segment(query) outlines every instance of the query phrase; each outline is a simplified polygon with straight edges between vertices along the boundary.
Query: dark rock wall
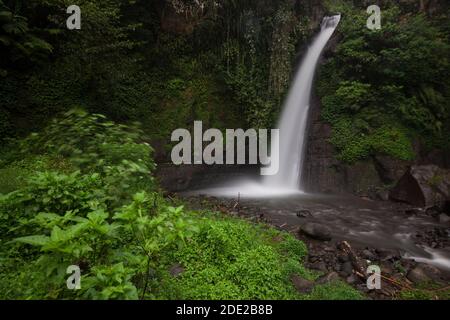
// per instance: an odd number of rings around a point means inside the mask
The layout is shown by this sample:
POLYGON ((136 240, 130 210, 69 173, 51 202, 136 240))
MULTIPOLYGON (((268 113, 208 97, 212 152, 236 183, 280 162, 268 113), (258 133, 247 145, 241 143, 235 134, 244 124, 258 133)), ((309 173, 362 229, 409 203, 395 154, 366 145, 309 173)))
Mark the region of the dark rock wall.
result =
POLYGON ((332 193, 350 193, 370 196, 375 194, 382 185, 383 187, 383 182, 377 170, 376 166, 372 160, 360 161, 354 164, 350 165, 345 164, 336 159, 336 152, 334 147, 329 141, 332 132, 330 125, 320 120, 320 101, 318 97, 313 95, 310 113, 310 122, 308 130, 308 139, 306 144, 304 168, 303 169, 303 187, 309 192, 332 193))
POLYGON ((366 160, 357 162, 351 165, 343 163, 336 158, 337 153, 333 145, 329 142, 332 132, 331 126, 320 118, 321 103, 319 98, 313 94, 310 112, 308 134, 305 150, 305 156, 303 172, 303 187, 309 192, 332 193, 348 193, 372 197, 378 197, 381 192, 393 186, 412 165, 424 165, 435 164, 442 168, 450 168, 449 154, 436 150, 428 150, 418 142, 413 143, 416 154, 416 159, 412 161, 404 161, 380 154, 366 160))
POLYGON ((155 175, 161 187, 166 190, 172 192, 191 191, 191 190, 221 186, 227 182, 248 176, 255 177, 259 175, 259 166, 253 165, 184 165, 162 164, 158 164, 155 175))
MULTIPOLYGON (((370 196, 375 196, 380 192, 393 186, 403 175, 411 165, 435 164, 443 168, 450 168, 450 154, 435 150, 428 150, 415 141, 414 146, 417 156, 414 161, 403 161, 384 155, 377 155, 369 159, 351 165, 340 162, 336 157, 336 150, 328 141, 332 133, 330 125, 320 120, 320 98, 313 95, 310 112, 308 136, 305 149, 305 157, 303 179, 303 187, 310 192, 341 193, 349 193, 370 196)), ((219 180, 228 174, 232 175, 243 171, 228 168, 213 169, 202 166, 186 166, 178 167, 162 165, 158 170, 157 174, 166 189, 174 191, 186 190, 201 185, 203 181, 219 180)), ((195 19, 188 19, 167 6, 166 1, 158 0, 156 6, 161 17, 161 26, 163 30, 170 31, 181 34, 189 34, 201 19, 201 15, 195 19)), ((310 0, 306 1, 292 0, 298 16, 308 16, 310 20, 310 29, 313 34, 319 27, 322 19, 327 13, 323 5, 324 0, 310 0)), ((440 0, 396 0, 402 7, 432 15, 448 7, 448 1, 440 0)), ((339 34, 334 34, 324 51, 324 58, 333 54, 333 49, 339 41, 339 34)), ((167 162, 167 152, 160 146, 156 153, 157 162, 167 162)), ((299 62, 306 46, 299 48, 299 62)), ((371 5, 373 1, 364 1, 364 5, 371 5)), ((382 7, 385 1, 377 1, 382 7)))

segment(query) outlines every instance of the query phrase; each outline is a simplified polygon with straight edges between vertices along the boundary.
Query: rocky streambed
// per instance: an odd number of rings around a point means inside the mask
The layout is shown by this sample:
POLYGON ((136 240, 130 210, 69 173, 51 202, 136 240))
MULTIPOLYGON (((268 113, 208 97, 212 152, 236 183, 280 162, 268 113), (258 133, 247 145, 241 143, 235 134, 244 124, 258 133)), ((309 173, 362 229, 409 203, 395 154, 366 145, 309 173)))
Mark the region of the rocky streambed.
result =
MULTIPOLYGON (((433 283, 440 290, 449 290, 450 278, 450 219, 446 214, 432 209, 427 210, 404 204, 387 201, 376 201, 369 199, 350 196, 336 196, 303 194, 267 199, 260 198, 224 197, 217 197, 205 195, 200 191, 179 194, 194 208, 204 208, 206 203, 214 208, 227 214, 239 216, 258 222, 263 222, 292 233, 305 242, 310 250, 305 264, 309 268, 322 272, 323 276, 320 281, 340 278, 375 299, 394 299, 400 290, 413 288, 424 283, 433 283), (381 268, 382 285, 380 290, 368 290, 366 283, 367 275, 364 274, 368 265, 377 265, 381 268)), ((294 276, 292 280, 299 291, 308 291, 313 284, 294 276)))

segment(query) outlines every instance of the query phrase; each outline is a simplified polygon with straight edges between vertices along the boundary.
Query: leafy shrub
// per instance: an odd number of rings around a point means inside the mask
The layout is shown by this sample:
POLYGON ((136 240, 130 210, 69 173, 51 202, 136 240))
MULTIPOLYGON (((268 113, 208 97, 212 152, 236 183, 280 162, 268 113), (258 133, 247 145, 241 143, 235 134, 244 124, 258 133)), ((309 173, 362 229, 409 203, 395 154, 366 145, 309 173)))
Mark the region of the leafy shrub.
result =
POLYGON ((83 170, 101 169, 113 165, 119 165, 123 160, 134 161, 150 170, 154 169, 154 164, 151 158, 152 149, 149 145, 142 142, 143 133, 136 124, 129 126, 121 125, 107 120, 105 116, 98 114, 90 114, 80 109, 72 109, 56 119, 41 133, 34 133, 20 143, 20 150, 22 154, 31 153, 57 154, 69 158, 74 164, 83 170))
POLYGON ((409 136, 407 132, 404 128, 386 125, 380 127, 376 129, 370 129, 365 133, 355 125, 358 121, 353 121, 348 118, 342 118, 334 122, 333 133, 330 141, 334 144, 339 152, 339 158, 344 161, 350 163, 363 159, 375 154, 386 154, 404 160, 410 160, 414 158, 414 154, 409 136))
POLYGON ((339 157, 348 162, 352 162, 369 157, 375 153, 381 153, 402 159, 413 159, 413 152, 411 146, 412 139, 419 137, 431 147, 447 149, 449 145, 449 113, 445 106, 445 99, 449 94, 448 76, 450 47, 446 41, 445 30, 439 29, 437 24, 421 15, 402 12, 401 5, 389 4, 383 11, 383 27, 379 30, 370 30, 364 27, 367 16, 365 8, 361 5, 347 1, 331 2, 325 4, 330 11, 342 13, 343 17, 336 31, 340 34, 340 39, 335 48, 335 52, 320 70, 318 93, 321 98, 323 107, 321 111, 322 117, 331 124, 333 129, 331 141, 337 148, 339 157))
POLYGON ((138 290, 145 296, 146 285, 140 286, 136 279, 141 277, 146 284, 150 268, 159 269, 159 255, 173 246, 177 247, 196 230, 188 220, 181 218, 182 208, 162 207, 152 208, 151 194, 139 193, 134 196, 132 203, 118 210, 111 215, 103 209, 91 210, 84 218, 71 210, 62 215, 44 212, 29 221, 36 229, 44 233, 15 238, 14 242, 31 245, 40 249, 40 253, 36 254, 35 266, 43 277, 35 283, 39 287, 46 287, 47 293, 42 298, 80 297, 98 299, 136 299, 138 290), (82 269, 82 289, 74 293, 63 289, 66 277, 65 271, 68 265, 79 265, 82 269), (128 256, 133 258, 123 260, 128 256))
POLYGON ((342 281, 332 282, 327 284, 315 286, 312 292, 308 296, 307 298, 313 300, 359 300, 363 299, 363 295, 358 291, 350 287, 342 281))
POLYGON ((208 213, 187 213, 182 206, 174 207, 168 204, 155 189, 150 173, 153 165, 148 146, 139 142, 139 133, 122 126, 117 127, 98 115, 89 115, 81 111, 71 111, 59 122, 53 122, 43 133, 35 134, 19 143, 19 153, 9 155, 16 160, 7 165, 8 170, 22 168, 21 181, 14 186, 14 191, 0 195, 0 270, 0 298, 53 299, 141 299, 145 298, 234 299, 277 299, 300 298, 289 279, 293 273, 313 280, 317 275, 305 269, 302 264, 307 252, 306 246, 291 235, 236 219, 222 217, 208 213), (72 264, 81 267, 81 289, 73 291, 66 288, 66 268, 72 264), (185 270, 177 277, 170 276, 168 271, 175 262, 181 264, 185 270), (19 161, 18 154, 35 153, 19 161))
POLYGON ((150 155, 150 146, 136 142, 140 137, 138 131, 106 121, 104 117, 76 110, 67 113, 61 121, 55 121, 42 133, 33 135, 18 144, 19 154, 46 153, 47 156, 29 156, 24 162, 16 161, 8 165, 11 170, 22 165, 29 174, 21 185, 17 185, 14 191, 0 197, 0 223, 2 234, 1 242, 4 259, 1 263, 5 270, 10 270, 12 274, 11 281, 21 279, 16 290, 8 278, 2 277, 0 286, 12 297, 45 298, 81 297, 98 298, 137 298, 138 288, 145 295, 148 271, 150 267, 157 269, 159 253, 173 244, 179 245, 192 233, 190 223, 181 217, 182 208, 168 207, 154 190, 154 184, 149 172, 154 165, 150 155), (65 270, 71 264, 79 264, 83 271, 83 279, 92 286, 74 293, 64 289, 66 275, 65 270), (66 161, 53 161, 64 155, 70 165, 60 165, 66 161), (19 288, 32 278, 34 284, 26 288, 19 288), (128 257, 126 265, 119 265, 123 257, 128 257), (35 268, 33 272, 27 274, 29 264, 35 268), (24 244, 33 246, 24 248, 24 244))
POLYGON ((296 239, 291 235, 287 235, 284 237, 284 241, 281 242, 279 247, 282 253, 283 253, 287 256, 298 261, 304 261, 308 253, 307 247, 306 246, 303 242, 299 241, 296 239))
POLYGON ((306 250, 303 243, 288 236, 287 244, 281 248, 267 240, 269 231, 235 219, 206 219, 200 220, 200 230, 192 239, 189 244, 173 255, 173 263, 180 263, 186 270, 176 278, 168 277, 159 293, 168 298, 195 299, 276 299, 295 298, 296 294, 288 280, 289 276, 286 271, 287 265, 282 257, 288 247, 298 254, 291 257, 299 266, 301 262, 295 259, 305 254, 306 250))

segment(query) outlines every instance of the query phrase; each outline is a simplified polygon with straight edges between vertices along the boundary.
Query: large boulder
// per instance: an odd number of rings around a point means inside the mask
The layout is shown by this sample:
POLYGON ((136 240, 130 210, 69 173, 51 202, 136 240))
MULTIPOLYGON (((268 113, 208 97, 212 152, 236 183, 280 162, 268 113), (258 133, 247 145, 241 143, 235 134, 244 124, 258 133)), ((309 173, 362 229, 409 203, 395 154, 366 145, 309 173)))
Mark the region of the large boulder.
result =
POLYGON ((441 271, 437 268, 431 265, 427 264, 420 264, 408 272, 407 276, 408 280, 412 281, 412 282, 417 284, 424 283, 431 281, 441 283, 439 282, 444 282, 445 280, 441 271))
POLYGON ((450 200, 450 170, 442 169, 435 165, 421 165, 419 166, 411 166, 400 179, 392 190, 390 190, 389 197, 392 200, 408 203, 420 207, 431 207, 435 206, 443 210, 448 204, 450 200))
POLYGON ((309 222, 304 224, 300 227, 300 231, 302 232, 311 238, 318 240, 326 241, 331 240, 331 230, 327 226, 312 222, 309 222))
POLYGON ((291 277, 291 281, 298 292, 305 294, 306 294, 310 293, 313 289, 314 285, 314 282, 304 279, 297 275, 292 275, 291 277))
POLYGON ((386 184, 391 184, 399 180, 403 175, 408 166, 412 164, 410 161, 401 160, 385 155, 375 155, 373 158, 374 164, 379 175, 381 180, 386 184))
POLYGON ((337 151, 333 145, 329 141, 332 135, 332 129, 330 125, 321 121, 318 111, 319 103, 317 97, 313 96, 312 101, 317 110, 312 110, 311 115, 311 120, 308 138, 305 150, 305 162, 302 176, 304 187, 308 192, 316 193, 347 193, 367 196, 375 192, 376 187, 383 185, 374 162, 370 159, 363 161, 359 161, 353 164, 347 164, 343 163, 336 158, 337 151))

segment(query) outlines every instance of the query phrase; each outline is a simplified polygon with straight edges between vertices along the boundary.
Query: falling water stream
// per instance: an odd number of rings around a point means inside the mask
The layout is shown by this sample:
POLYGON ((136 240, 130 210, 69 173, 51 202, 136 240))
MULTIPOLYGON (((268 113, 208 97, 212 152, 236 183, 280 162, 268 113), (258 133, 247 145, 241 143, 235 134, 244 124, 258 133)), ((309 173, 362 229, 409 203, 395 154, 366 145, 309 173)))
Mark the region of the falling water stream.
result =
POLYGON ((322 22, 320 32, 314 40, 308 50, 296 74, 286 100, 278 125, 280 132, 279 148, 280 154, 279 170, 277 174, 272 176, 267 176, 263 183, 268 187, 272 188, 301 189, 301 179, 304 156, 304 149, 307 125, 308 115, 312 85, 316 68, 321 54, 324 48, 337 26, 340 20, 340 15, 337 15, 329 17, 325 17, 322 22))
MULTIPOLYGON (((238 193, 243 197, 254 197, 258 198, 288 196, 303 193, 301 186, 301 175, 304 156, 304 148, 308 119, 311 91, 315 72, 322 52, 337 26, 340 20, 340 14, 322 19, 321 30, 309 47, 297 71, 285 102, 278 126, 280 131, 279 140, 279 145, 273 148, 279 150, 279 172, 275 175, 267 176, 261 181, 255 181, 246 179, 242 181, 234 181, 216 188, 211 188, 205 192, 210 195, 235 197, 238 193)), ((276 161, 274 156, 270 161, 276 161)))

